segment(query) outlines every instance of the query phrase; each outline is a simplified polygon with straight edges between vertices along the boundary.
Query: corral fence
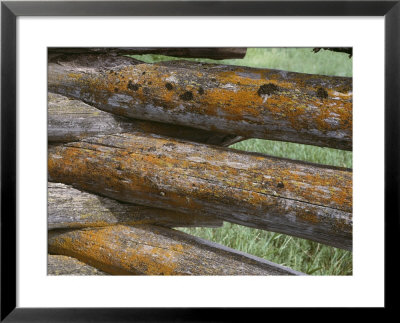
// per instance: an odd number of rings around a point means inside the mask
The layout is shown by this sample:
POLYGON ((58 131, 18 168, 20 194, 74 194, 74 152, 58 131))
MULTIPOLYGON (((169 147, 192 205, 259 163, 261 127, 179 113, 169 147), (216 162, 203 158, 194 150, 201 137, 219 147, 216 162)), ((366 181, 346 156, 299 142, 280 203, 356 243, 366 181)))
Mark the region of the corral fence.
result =
POLYGON ((230 275, 298 275, 302 273, 173 229, 177 227, 219 227, 225 221, 250 227, 300 237, 347 250, 352 249, 352 170, 292 160, 236 150, 225 147, 248 138, 260 138, 348 150, 352 149, 352 78, 314 75, 274 70, 193 62, 182 60, 149 64, 124 55, 152 53, 184 57, 241 58, 246 54, 246 48, 95 48, 50 48, 48 56, 48 248, 48 274, 230 275))

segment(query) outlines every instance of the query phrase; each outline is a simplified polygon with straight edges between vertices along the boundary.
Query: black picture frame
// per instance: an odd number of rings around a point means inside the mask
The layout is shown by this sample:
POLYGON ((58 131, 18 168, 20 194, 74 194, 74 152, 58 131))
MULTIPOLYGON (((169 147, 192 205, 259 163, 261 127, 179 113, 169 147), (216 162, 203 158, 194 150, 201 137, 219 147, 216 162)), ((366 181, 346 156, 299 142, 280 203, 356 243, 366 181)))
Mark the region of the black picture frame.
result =
MULTIPOLYGON (((389 271, 397 266, 390 265, 398 251, 395 244, 389 242, 399 234, 399 207, 400 151, 399 147, 400 73, 400 0, 395 1, 85 1, 72 2, 44 1, 5 1, 1 3, 1 321, 10 322, 84 322, 88 321, 105 322, 165 322, 169 321, 182 322, 235 321, 239 317, 237 312, 244 309, 215 308, 211 309, 177 308, 56 308, 16 308, 17 291, 16 286, 16 131, 16 34, 16 20, 18 16, 384 16, 385 20, 385 249, 385 309, 397 305, 390 301, 390 289, 398 285, 398 274, 389 271)), ((247 309, 257 316, 262 309, 247 309)))

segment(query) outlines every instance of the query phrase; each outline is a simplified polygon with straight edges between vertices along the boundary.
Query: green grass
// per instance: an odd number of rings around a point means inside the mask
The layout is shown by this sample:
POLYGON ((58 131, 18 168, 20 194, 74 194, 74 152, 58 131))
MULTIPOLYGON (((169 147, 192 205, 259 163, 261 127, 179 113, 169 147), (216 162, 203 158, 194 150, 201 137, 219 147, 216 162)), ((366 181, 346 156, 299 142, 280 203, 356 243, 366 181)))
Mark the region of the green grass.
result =
MULTIPOLYGON (((184 59, 186 60, 221 64, 245 66, 251 67, 277 69, 304 73, 341 76, 352 76, 352 59, 349 59, 347 54, 338 53, 322 50, 318 53, 314 53, 311 48, 248 48, 246 55, 243 59, 229 59, 223 60, 201 59, 184 59)), ((182 58, 174 58, 168 56, 148 54, 150 55, 138 55, 130 56, 149 63, 170 60, 182 60, 182 58)))
MULTIPOLYGON (((178 230, 257 256, 311 275, 352 275, 352 253, 350 252, 306 240, 285 235, 246 227, 225 222, 221 228, 184 228, 178 230)), ((259 67, 315 74, 342 76, 352 76, 352 61, 346 54, 336 53, 328 51, 321 51, 317 54, 313 53, 311 48, 249 48, 244 59, 238 59, 215 61, 208 59, 189 59, 193 61, 200 61, 212 63, 237 65, 253 67, 259 67)), ((352 168, 352 153, 334 149, 316 147, 297 144, 256 139, 250 139, 231 146, 231 148, 262 153, 270 155, 336 166, 352 168)), ((158 55, 144 55, 133 57, 148 62, 156 62, 164 60, 179 59, 158 55)))
POLYGON ((343 250, 327 246, 314 242, 281 234, 255 229, 225 222, 221 228, 180 228, 178 229, 192 235, 224 245, 268 260, 308 274, 317 275, 352 275, 352 256, 350 252, 343 250))
POLYGON ((234 144, 229 147, 236 149, 253 152, 258 152, 269 155, 299 160, 340 167, 352 168, 352 152, 339 150, 330 148, 323 148, 312 146, 299 144, 258 139, 251 139, 234 144))

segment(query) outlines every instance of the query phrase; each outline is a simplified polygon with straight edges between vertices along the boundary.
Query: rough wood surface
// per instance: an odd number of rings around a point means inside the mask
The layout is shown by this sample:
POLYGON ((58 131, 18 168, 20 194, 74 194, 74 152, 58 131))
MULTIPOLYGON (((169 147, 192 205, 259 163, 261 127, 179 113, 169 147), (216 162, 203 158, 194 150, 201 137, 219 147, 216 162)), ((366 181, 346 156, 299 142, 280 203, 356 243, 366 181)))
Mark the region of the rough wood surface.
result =
POLYGON ((108 275, 108 274, 98 269, 88 265, 74 258, 66 256, 60 255, 48 255, 47 270, 47 275, 72 275, 76 276, 91 275, 108 275))
POLYGON ((232 48, 227 47, 223 48, 197 48, 193 47, 189 48, 176 48, 172 47, 166 48, 144 48, 136 47, 114 48, 71 48, 73 47, 65 48, 60 48, 50 47, 48 49, 50 53, 76 54, 85 53, 109 54, 124 55, 133 55, 154 54, 178 57, 193 58, 208 58, 218 60, 224 59, 243 58, 245 56, 247 49, 238 47, 232 48))
POLYGON ((112 114, 99 110, 78 100, 73 100, 61 95, 52 93, 48 93, 48 142, 62 142, 77 141, 85 137, 101 134, 107 134, 128 132, 138 130, 134 125, 134 123, 125 118, 116 116, 112 114))
POLYGON ((48 247, 50 253, 62 254, 74 257, 108 273, 120 275, 300 275, 301 273, 256 257, 192 236, 176 230, 148 225, 132 226, 115 225, 110 227, 78 230, 49 231, 48 247))
POLYGON ((151 207, 121 203, 117 201, 75 189, 70 186, 59 183, 48 183, 48 229, 63 228, 76 228, 102 226, 118 224, 134 225, 141 224, 156 224, 168 227, 218 227, 223 224, 222 220, 209 216, 196 216, 192 214, 186 214, 169 210, 159 209, 151 207))
POLYGON ((293 142, 348 150, 352 150, 352 79, 347 77, 338 77, 304 74, 274 70, 178 61, 147 64, 124 57, 115 57, 104 55, 67 55, 49 60, 48 87, 50 91, 79 99, 100 109, 119 115, 135 118, 170 123, 238 135, 249 138, 260 138, 293 142))
POLYGON ((122 201, 174 210, 185 213, 201 215, 206 214, 218 217, 227 221, 249 226, 283 233, 309 239, 345 249, 351 249, 352 241, 352 172, 349 170, 281 159, 258 154, 241 152, 230 149, 169 139, 159 136, 136 133, 87 138, 82 141, 49 148, 48 168, 50 180, 64 183, 122 201))
POLYGON ((140 131, 192 141, 224 146, 228 146, 244 139, 243 137, 182 126, 176 126, 171 124, 131 119, 111 114, 95 108, 78 100, 70 99, 64 96, 53 93, 48 93, 48 142, 63 142, 78 141, 84 137, 102 134, 122 133, 127 132, 140 131))

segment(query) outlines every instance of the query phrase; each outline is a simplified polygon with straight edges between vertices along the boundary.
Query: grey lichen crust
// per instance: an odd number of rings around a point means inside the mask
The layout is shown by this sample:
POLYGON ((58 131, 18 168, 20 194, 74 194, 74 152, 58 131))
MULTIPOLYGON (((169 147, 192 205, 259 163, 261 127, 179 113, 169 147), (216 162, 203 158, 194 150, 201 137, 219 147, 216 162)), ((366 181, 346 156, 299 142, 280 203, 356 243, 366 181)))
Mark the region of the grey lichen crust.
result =
POLYGON ((105 226, 119 224, 133 225, 150 223, 170 227, 190 227, 194 226, 217 227, 222 226, 222 220, 216 218, 212 216, 196 216, 173 211, 160 209, 146 206, 122 203, 115 200, 103 197, 83 191, 75 189, 71 186, 60 183, 54 183, 48 182, 48 229, 64 229, 105 226))
POLYGON ((108 275, 108 274, 98 269, 88 265, 74 258, 66 256, 58 255, 48 255, 47 275, 56 275, 54 276, 63 275, 83 276, 92 275, 108 275))

